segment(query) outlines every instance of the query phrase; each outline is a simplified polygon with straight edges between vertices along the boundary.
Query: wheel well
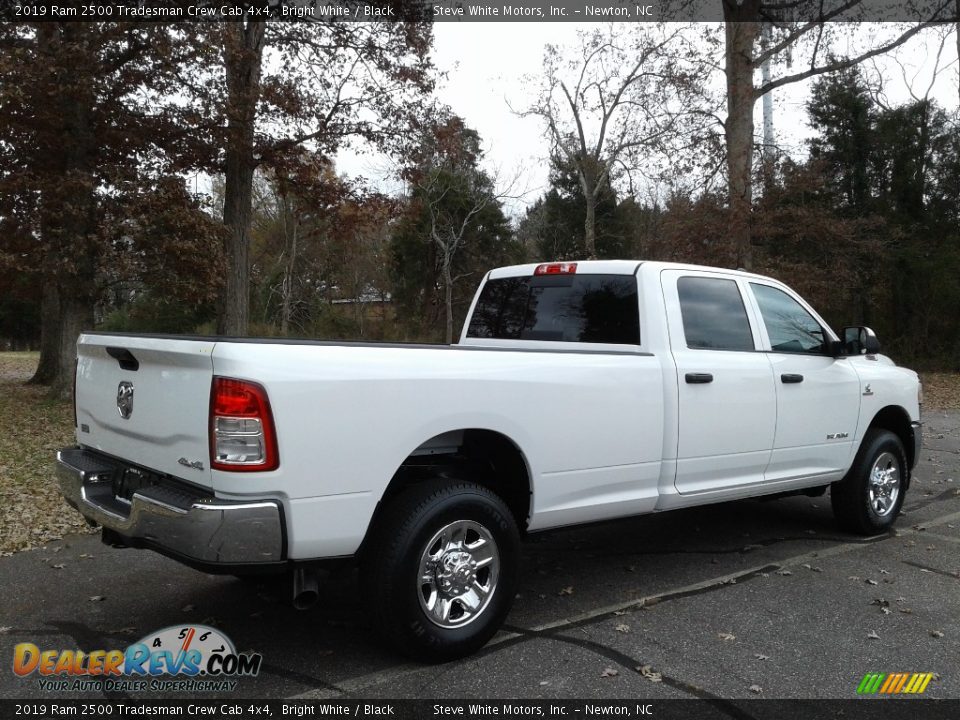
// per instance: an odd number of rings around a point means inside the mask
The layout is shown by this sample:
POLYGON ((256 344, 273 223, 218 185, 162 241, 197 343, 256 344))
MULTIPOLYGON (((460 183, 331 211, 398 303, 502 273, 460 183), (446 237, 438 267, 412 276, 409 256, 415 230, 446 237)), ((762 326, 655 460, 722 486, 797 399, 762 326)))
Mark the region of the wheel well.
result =
POLYGON ((904 448, 908 462, 908 468, 912 468, 915 463, 915 449, 913 439, 913 434, 909 414, 900 406, 887 406, 879 411, 874 417, 870 424, 871 428, 881 428, 894 433, 899 437, 904 448))
POLYGON ((493 431, 478 429, 467 429, 440 435, 425 442, 410 454, 396 471, 378 505, 371 526, 375 523, 380 511, 390 500, 412 484, 428 479, 447 478, 454 480, 469 480, 485 487, 496 493, 506 504, 514 516, 518 528, 522 531, 526 528, 530 512, 531 486, 526 460, 518 447, 504 435, 493 431))

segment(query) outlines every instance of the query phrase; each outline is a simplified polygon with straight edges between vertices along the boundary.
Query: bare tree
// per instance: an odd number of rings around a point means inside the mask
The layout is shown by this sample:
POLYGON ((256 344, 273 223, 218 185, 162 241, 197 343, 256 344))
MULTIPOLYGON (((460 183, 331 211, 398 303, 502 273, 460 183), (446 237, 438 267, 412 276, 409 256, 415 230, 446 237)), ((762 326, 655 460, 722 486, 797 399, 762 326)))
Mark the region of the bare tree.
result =
POLYGON ((753 196, 754 107, 757 100, 775 89, 820 75, 849 68, 899 47, 932 25, 947 18, 949 0, 934 0, 920 21, 905 26, 892 24, 883 37, 871 26, 867 45, 841 51, 836 40, 842 34, 849 40, 865 24, 839 21, 863 18, 867 0, 825 0, 819 3, 805 4, 775 0, 723 0, 727 117, 724 123, 727 154, 729 233, 740 266, 750 268, 752 261, 751 232, 751 215, 753 196), (755 71, 772 58, 786 52, 807 56, 797 69, 789 68, 786 73, 755 84, 755 71), (774 30, 773 41, 759 48, 762 22, 769 22, 774 30))
POLYGON ((662 152, 683 133, 682 120, 694 117, 691 108, 699 91, 698 78, 702 75, 692 69, 691 63, 697 56, 689 45, 682 25, 644 26, 640 28, 611 25, 579 35, 579 45, 572 52, 549 44, 545 52, 543 85, 536 101, 518 115, 540 117, 546 125, 555 153, 575 167, 586 204, 584 227, 584 248, 589 258, 596 255, 595 213, 599 196, 619 171, 652 173, 651 156, 662 152))
POLYGON ((445 342, 449 344, 453 341, 454 315, 453 293, 455 284, 465 276, 454 274, 454 259, 463 247, 470 232, 480 230, 484 211, 508 198, 516 179, 503 188, 496 189, 497 179, 491 180, 485 173, 477 168, 472 168, 467 172, 454 174, 441 169, 431 173, 418 186, 419 193, 425 200, 430 238, 436 249, 444 296, 445 320, 445 342))

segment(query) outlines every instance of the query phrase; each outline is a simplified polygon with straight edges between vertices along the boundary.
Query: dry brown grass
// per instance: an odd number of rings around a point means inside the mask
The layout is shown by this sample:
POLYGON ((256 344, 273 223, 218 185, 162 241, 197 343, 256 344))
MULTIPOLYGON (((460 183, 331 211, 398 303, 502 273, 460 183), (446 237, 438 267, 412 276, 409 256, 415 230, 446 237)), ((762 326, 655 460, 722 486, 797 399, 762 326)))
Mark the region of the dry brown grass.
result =
POLYGON ((50 399, 45 388, 24 385, 36 368, 38 353, 4 352, 0 354, 0 553, 5 554, 43 544, 69 533, 88 529, 80 515, 66 504, 60 496, 54 474, 54 458, 56 450, 74 442, 72 409, 69 403, 50 399))

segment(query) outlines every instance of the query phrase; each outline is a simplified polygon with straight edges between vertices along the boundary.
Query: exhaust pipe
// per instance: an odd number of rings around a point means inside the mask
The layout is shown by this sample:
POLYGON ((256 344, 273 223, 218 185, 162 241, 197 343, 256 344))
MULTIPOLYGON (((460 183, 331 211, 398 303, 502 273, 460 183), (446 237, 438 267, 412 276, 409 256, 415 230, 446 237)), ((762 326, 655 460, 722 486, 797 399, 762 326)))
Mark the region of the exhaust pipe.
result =
POLYGON ((293 606, 299 610, 306 610, 312 607, 318 602, 319 596, 318 573, 314 570, 303 567, 299 567, 294 571, 293 580, 293 606))

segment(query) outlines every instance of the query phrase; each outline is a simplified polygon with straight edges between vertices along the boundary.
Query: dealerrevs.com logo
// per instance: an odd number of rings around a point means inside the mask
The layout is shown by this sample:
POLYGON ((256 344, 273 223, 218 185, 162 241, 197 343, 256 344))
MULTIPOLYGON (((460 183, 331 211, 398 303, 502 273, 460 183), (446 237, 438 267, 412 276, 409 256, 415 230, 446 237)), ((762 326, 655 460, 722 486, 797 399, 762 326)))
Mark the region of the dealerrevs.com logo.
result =
POLYGON ((237 677, 252 677, 258 674, 263 656, 257 652, 237 653, 232 641, 220 631, 206 625, 169 626, 149 635, 123 649, 85 651, 64 649, 41 649, 33 643, 20 643, 14 647, 13 672, 21 678, 36 675, 39 688, 46 691, 82 691, 86 690, 220 692, 236 690, 237 677))

